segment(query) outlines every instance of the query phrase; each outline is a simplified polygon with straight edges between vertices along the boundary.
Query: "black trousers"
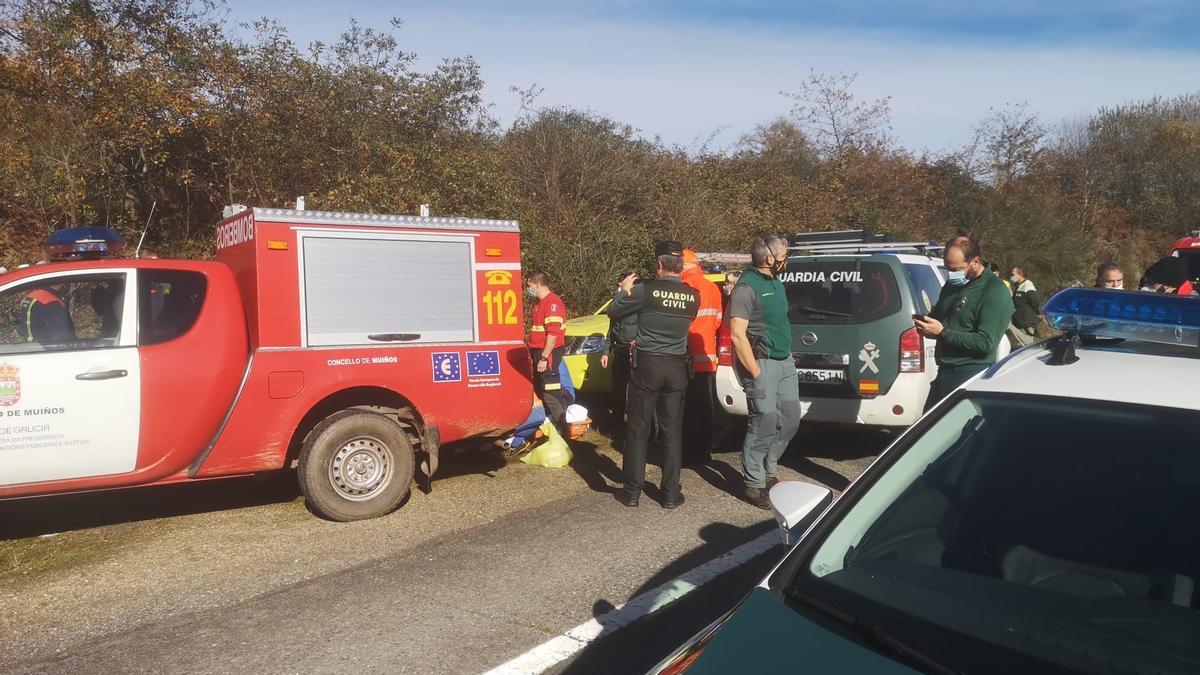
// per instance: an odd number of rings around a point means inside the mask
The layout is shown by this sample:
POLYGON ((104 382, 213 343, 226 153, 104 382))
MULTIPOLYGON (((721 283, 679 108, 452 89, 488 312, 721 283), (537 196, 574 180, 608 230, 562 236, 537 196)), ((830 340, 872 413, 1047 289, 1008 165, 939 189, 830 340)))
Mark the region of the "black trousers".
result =
POLYGON ((562 389, 558 367, 564 355, 564 349, 560 347, 553 350, 545 371, 539 373, 537 367, 542 354, 542 348, 529 348, 533 369, 533 381, 535 393, 541 398, 547 417, 563 436, 567 439, 569 431, 566 421, 566 409, 569 404, 567 393, 562 389))
POLYGON ((631 374, 630 357, 630 349, 628 345, 620 346, 614 345, 611 350, 609 364, 612 382, 612 390, 610 395, 609 410, 610 424, 614 432, 625 429, 625 423, 627 400, 627 392, 631 374))
POLYGON ((648 441, 651 433, 652 419, 657 416, 663 448, 661 494, 665 500, 679 495, 679 476, 682 462, 681 453, 681 438, 684 395, 688 382, 687 365, 682 356, 669 356, 639 352, 636 356, 638 365, 632 369, 627 400, 629 418, 623 455, 624 488, 631 492, 640 492, 644 483, 648 441))
POLYGON ((683 455, 688 462, 706 459, 714 442, 714 425, 716 392, 715 387, 715 372, 695 372, 686 389, 683 429, 683 455))

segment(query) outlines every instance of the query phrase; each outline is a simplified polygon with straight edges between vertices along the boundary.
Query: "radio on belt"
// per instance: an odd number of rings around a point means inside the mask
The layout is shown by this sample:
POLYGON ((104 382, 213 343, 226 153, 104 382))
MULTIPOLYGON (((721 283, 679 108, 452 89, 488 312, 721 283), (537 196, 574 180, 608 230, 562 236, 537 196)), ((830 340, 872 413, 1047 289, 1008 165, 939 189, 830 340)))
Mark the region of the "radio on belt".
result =
POLYGON ((514 220, 234 207, 212 231, 216 261, 118 258, 126 243, 117 231, 99 226, 56 231, 43 246, 50 263, 19 269, 0 278, 0 301, 21 309, 0 320, 10 322, 0 354, 0 499, 169 483, 292 469, 313 512, 335 521, 371 518, 395 509, 409 492, 417 470, 432 478, 442 444, 509 431, 524 420, 533 402, 528 359, 523 340, 519 226, 514 220))

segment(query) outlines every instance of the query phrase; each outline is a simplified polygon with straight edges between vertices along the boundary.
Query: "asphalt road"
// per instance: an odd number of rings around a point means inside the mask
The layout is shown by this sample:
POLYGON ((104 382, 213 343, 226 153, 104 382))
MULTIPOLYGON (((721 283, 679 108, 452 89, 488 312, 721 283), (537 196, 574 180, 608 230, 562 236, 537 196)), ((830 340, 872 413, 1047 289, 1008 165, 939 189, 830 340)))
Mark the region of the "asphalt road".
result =
MULTIPOLYGON (((683 471, 686 506, 669 512, 647 498, 637 510, 620 507, 611 494, 619 476, 619 458, 602 435, 593 433, 577 444, 571 469, 547 470, 468 450, 446 458, 430 493, 416 491, 399 511, 384 518, 345 525, 320 521, 306 511, 290 479, 242 480, 0 503, 0 669, 8 672, 482 672, 499 665, 771 530, 770 516, 732 497, 738 474, 737 452, 721 453, 707 469, 683 471)), ((778 559, 778 546, 645 619, 595 641, 550 672, 637 672, 653 665, 687 637, 735 604, 778 559)), ((807 478, 841 491, 890 439, 873 431, 820 428, 804 429, 784 460, 784 478, 807 478)))

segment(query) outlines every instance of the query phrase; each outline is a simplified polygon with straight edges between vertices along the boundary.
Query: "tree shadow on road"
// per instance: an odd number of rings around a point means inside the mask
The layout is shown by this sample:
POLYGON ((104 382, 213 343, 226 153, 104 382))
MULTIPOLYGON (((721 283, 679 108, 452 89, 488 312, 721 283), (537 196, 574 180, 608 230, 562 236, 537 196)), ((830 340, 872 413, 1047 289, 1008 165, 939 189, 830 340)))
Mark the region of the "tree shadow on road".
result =
POLYGON ((180 484, 50 496, 0 502, 0 539, 12 539, 115 524, 296 501, 300 494, 295 475, 290 472, 277 472, 255 477, 235 478, 180 484))
MULTIPOLYGON (((0 539, 14 539, 116 524, 292 502, 301 497, 295 471, 282 470, 255 476, 217 479, 158 486, 138 487, 0 501, 0 539)), ((493 475, 507 463, 496 451, 484 451, 477 445, 449 446, 444 449, 440 465, 432 483, 435 488, 439 481, 469 474, 493 475)), ((413 488, 429 493, 429 482, 418 476, 413 488)))

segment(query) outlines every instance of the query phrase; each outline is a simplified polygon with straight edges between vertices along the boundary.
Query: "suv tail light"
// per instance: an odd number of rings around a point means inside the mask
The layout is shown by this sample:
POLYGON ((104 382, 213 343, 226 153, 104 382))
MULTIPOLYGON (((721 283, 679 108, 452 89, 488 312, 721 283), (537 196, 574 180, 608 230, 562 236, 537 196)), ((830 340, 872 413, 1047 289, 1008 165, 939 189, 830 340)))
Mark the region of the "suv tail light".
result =
POLYGON ((718 366, 733 366, 733 348, 730 330, 727 323, 722 322, 717 334, 718 348, 718 366))
POLYGON ((925 371, 924 347, 923 339, 914 326, 906 330, 901 334, 899 344, 899 373, 921 373, 925 371))

